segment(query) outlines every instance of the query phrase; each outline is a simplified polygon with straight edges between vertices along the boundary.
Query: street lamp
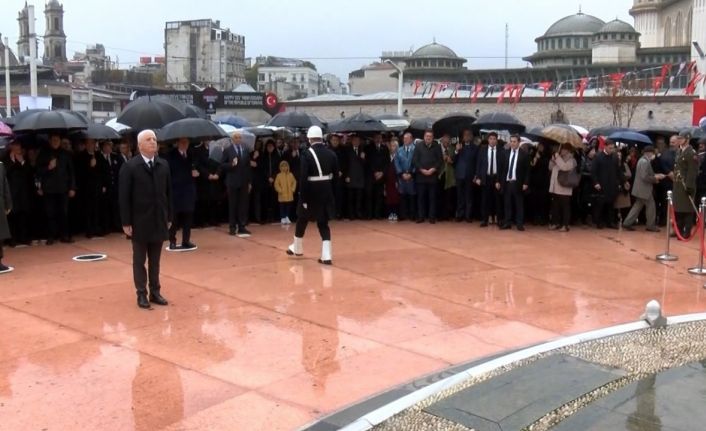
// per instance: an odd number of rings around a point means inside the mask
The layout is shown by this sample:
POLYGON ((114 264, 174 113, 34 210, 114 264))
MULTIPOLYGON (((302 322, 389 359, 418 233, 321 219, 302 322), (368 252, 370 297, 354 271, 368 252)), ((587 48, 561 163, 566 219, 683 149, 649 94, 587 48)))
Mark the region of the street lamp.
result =
POLYGON ((404 63, 401 65, 396 64, 389 59, 387 59, 383 62, 389 64, 398 72, 398 97, 397 112, 399 116, 403 116, 403 81, 404 77, 403 75, 404 63))
MULTIPOLYGON (((696 51, 699 57, 700 61, 699 60, 698 71, 702 71, 706 70, 706 55, 701 47, 697 41, 693 41, 692 44, 696 51)), ((706 99, 706 83, 702 80, 700 85, 699 98, 702 99, 706 99)))

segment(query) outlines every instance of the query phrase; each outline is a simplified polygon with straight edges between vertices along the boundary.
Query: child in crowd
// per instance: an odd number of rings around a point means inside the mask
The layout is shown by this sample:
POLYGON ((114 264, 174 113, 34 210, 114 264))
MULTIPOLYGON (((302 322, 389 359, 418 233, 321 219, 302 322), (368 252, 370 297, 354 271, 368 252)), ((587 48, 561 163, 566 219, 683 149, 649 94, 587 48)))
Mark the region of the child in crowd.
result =
POLYGON ((281 225, 289 225, 291 222, 288 216, 290 207, 294 200, 294 194, 297 182, 294 176, 290 171, 289 163, 286 161, 281 161, 279 165, 279 172, 275 178, 274 187, 278 195, 278 200, 280 209, 281 225))

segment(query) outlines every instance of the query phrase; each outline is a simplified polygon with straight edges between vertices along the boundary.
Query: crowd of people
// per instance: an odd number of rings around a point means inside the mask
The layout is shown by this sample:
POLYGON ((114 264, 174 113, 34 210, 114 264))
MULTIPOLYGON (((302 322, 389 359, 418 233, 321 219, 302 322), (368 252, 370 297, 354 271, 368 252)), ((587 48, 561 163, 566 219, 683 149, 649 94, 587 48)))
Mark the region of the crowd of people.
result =
MULTIPOLYGON (((335 198, 335 219, 409 221, 418 223, 443 221, 478 222, 482 228, 495 224, 501 229, 525 230, 526 223, 566 232, 575 224, 592 224, 599 228, 618 228, 620 222, 627 231, 642 222, 652 232, 667 222, 666 192, 673 189, 680 233, 687 236, 695 220, 693 202, 706 193, 705 141, 699 142, 697 151, 690 146, 690 136, 657 137, 654 147, 616 146, 615 142, 593 140, 578 149, 568 144, 542 142, 521 145, 520 135, 512 135, 507 142, 500 141, 495 131, 481 137, 465 129, 458 137, 447 134, 436 136, 429 129, 420 140, 410 134, 326 135, 326 145, 337 155, 339 171, 331 181, 335 198)), ((13 208, 7 215, 9 225, 8 246, 27 245, 42 239, 46 245, 72 241, 77 234, 89 238, 122 231, 119 200, 119 171, 133 155, 135 144, 128 135, 119 143, 52 134, 46 142, 29 145, 11 142, 2 157, 13 208)), ((243 145, 237 131, 220 159, 214 160, 208 142, 191 142, 186 138, 169 145, 160 142, 160 156, 170 165, 174 222, 169 232, 170 249, 195 249, 189 233, 192 227, 215 226, 227 221, 230 235, 249 236, 248 224, 278 222, 285 225, 295 221, 302 152, 308 146, 303 136, 258 138, 253 147, 243 145), (181 229, 182 236, 179 244, 176 237, 181 229)))

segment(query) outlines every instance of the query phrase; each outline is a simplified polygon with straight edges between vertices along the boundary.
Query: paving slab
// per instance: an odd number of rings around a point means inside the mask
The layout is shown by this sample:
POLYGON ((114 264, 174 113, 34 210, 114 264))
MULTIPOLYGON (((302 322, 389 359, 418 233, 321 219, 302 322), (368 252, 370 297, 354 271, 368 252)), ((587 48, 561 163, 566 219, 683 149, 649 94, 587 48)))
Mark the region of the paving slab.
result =
POLYGON ((463 425, 476 431, 510 431, 521 430, 550 411, 624 375, 621 370, 607 368, 566 355, 553 355, 538 360, 526 366, 517 368, 459 392, 426 408, 426 412, 463 425))

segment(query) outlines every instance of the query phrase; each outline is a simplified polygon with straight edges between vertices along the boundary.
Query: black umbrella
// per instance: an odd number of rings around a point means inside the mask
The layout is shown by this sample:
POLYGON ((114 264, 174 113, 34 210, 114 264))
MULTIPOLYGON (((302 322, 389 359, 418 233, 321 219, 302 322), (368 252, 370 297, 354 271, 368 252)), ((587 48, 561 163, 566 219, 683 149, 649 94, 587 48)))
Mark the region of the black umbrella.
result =
POLYGON ((286 127, 298 129, 307 129, 312 126, 318 126, 325 129, 326 124, 316 116, 304 112, 294 111, 288 111, 277 114, 269 120, 270 121, 265 125, 273 127, 286 127))
POLYGON ((243 117, 236 115, 219 115, 214 118, 214 121, 231 125, 237 128, 241 128, 252 127, 252 123, 243 117))
POLYGON ((168 124, 159 130, 158 137, 160 141, 167 141, 176 140, 181 138, 198 139, 220 139, 228 136, 217 124, 209 120, 197 118, 185 118, 168 124))
POLYGON ((525 131, 526 127, 518 118, 511 114, 502 112, 494 112, 492 113, 484 114, 474 122, 472 127, 474 131, 478 132, 482 129, 491 130, 506 130, 511 133, 521 133, 525 131))
POLYGON ((476 121, 476 118, 468 114, 460 112, 457 112, 448 114, 435 122, 433 126, 434 135, 437 137, 447 133, 453 137, 459 137, 464 129, 471 129, 472 124, 476 121))
POLYGON ((271 137, 275 135, 275 131, 272 129, 264 127, 244 127, 243 129, 251 133, 257 137, 271 137))
POLYGON ((534 142, 546 142, 547 138, 542 134, 542 127, 535 127, 533 128, 522 133, 521 132, 521 136, 525 137, 533 141, 534 142))
POLYGON ((435 121, 433 118, 427 117, 423 117, 421 118, 415 118, 410 121, 410 126, 404 131, 412 134, 416 138, 422 138, 425 131, 432 128, 435 121))
POLYGON ((13 131, 17 132, 26 131, 44 131, 55 130, 68 131, 88 128, 88 124, 84 116, 72 111, 64 110, 55 110, 53 111, 43 110, 20 116, 18 115, 13 131))
POLYGON ((118 122, 131 127, 134 131, 140 131, 148 129, 159 129, 172 122, 186 118, 186 115, 172 103, 162 100, 137 99, 128 104, 117 119, 118 122))
POLYGON ((652 141, 656 141, 656 138, 661 137, 668 139, 672 136, 678 134, 678 130, 675 128, 667 126, 652 126, 648 128, 638 132, 645 135, 647 135, 652 141))
POLYGON ((186 102, 176 99, 166 95, 156 95, 152 96, 142 96, 135 100, 144 100, 149 101, 156 100, 171 104, 178 109, 183 113, 185 118, 199 118, 206 119, 207 117, 205 110, 195 105, 186 103, 186 102))
POLYGON ((397 132, 401 132, 407 129, 410 123, 408 118, 402 115, 386 113, 386 114, 375 115, 374 118, 379 120, 386 126, 388 131, 397 132))
POLYGON ((90 124, 86 130, 77 132, 85 138, 89 139, 100 140, 117 140, 121 139, 121 135, 116 131, 112 128, 103 124, 90 124))
POLYGON ((632 131, 620 131, 612 134, 608 136, 608 139, 615 142, 621 142, 627 144, 635 145, 639 147, 643 147, 648 145, 652 145, 652 141, 647 135, 632 131))
POLYGON ((329 131, 336 133, 357 132, 355 133, 378 132, 383 132, 387 131, 387 127, 380 121, 369 115, 361 113, 360 113, 344 119, 330 126, 329 131))
POLYGON ((706 132, 702 129, 698 127, 694 126, 688 126, 690 127, 685 127, 680 129, 679 132, 687 132, 691 135, 691 139, 693 140, 697 140, 706 137, 706 132))
POLYGON ((3 122, 11 127, 14 127, 18 120, 31 114, 38 112, 47 112, 47 109, 27 109, 16 114, 12 117, 2 119, 3 122))
POLYGON ((590 130, 589 135, 591 137, 602 136, 607 137, 614 133, 618 132, 631 131, 635 130, 623 127, 611 126, 605 126, 596 128, 590 130))

